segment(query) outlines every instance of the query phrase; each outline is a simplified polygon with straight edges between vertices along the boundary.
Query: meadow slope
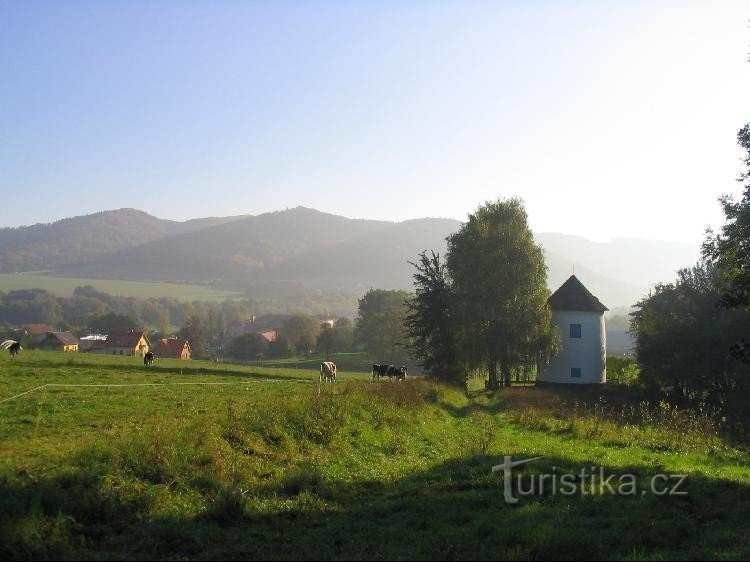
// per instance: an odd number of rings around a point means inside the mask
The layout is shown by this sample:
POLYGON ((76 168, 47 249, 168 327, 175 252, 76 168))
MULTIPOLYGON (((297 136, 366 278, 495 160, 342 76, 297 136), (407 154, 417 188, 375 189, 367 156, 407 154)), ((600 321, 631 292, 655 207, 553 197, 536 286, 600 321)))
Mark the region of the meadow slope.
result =
POLYGON ((316 372, 302 369, 274 369, 163 360, 147 371, 137 358, 106 357, 27 351, 15 360, 0 355, 0 557, 18 559, 520 559, 748 559, 750 546, 746 528, 750 515, 750 455, 727 444, 702 421, 664 407, 654 409, 588 396, 579 400, 532 388, 515 388, 490 397, 478 391, 468 393, 422 380, 370 383, 367 375, 342 372, 338 383, 318 388, 316 372), (579 473, 583 467, 602 465, 609 473, 632 473, 644 482, 656 473, 687 474, 686 497, 659 497, 651 494, 620 497, 607 494, 523 498, 513 507, 503 501, 503 478, 490 470, 506 456, 544 458, 518 471, 526 475, 548 471, 579 473))

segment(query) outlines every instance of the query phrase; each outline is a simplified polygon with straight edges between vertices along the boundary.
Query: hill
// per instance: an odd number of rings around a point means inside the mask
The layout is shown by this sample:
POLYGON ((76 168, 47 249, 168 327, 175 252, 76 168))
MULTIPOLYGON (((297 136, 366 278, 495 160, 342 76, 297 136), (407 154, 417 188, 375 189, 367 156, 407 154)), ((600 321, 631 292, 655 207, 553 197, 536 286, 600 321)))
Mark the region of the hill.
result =
POLYGON ((120 209, 60 220, 52 223, 13 228, 0 228, 0 273, 15 273, 27 271, 44 270, 86 263, 114 252, 133 247, 167 236, 187 233, 231 221, 234 217, 200 219, 181 222, 160 219, 135 209, 120 209))
MULTIPOLYGON (((42 225, 1 231, 0 271, 19 269, 23 263, 27 269, 52 269, 56 276, 208 284, 224 289, 242 291, 252 298, 282 298, 320 291, 361 294, 370 287, 411 289, 413 266, 419 252, 431 249, 445 254, 446 237, 461 227, 457 220, 426 218, 398 222, 352 219, 302 207, 253 216, 201 219, 183 222, 166 221, 132 209, 119 210, 42 225)), ((544 233, 534 235, 545 248, 551 290, 557 288, 573 271, 610 308, 634 303, 647 292, 653 282, 672 280, 676 269, 694 263, 698 251, 682 244, 621 238, 605 244, 567 235, 544 233)))

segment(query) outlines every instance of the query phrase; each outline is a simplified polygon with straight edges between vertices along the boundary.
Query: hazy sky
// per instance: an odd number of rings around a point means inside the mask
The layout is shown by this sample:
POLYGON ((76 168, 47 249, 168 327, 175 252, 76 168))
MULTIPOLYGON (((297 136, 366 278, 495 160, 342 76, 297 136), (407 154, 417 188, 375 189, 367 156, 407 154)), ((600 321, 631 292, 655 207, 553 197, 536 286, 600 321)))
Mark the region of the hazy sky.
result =
POLYGON ((721 224, 718 195, 739 190, 736 132, 750 117, 750 1, 550 2, 386 2, 31 2, 0 2, 0 226, 15 226, 119 207, 136 207, 163 218, 256 213, 302 205, 352 217, 398 220, 427 216, 463 218, 485 200, 514 195, 524 198, 534 230, 578 234, 599 240, 628 235, 699 243, 706 226, 721 224))

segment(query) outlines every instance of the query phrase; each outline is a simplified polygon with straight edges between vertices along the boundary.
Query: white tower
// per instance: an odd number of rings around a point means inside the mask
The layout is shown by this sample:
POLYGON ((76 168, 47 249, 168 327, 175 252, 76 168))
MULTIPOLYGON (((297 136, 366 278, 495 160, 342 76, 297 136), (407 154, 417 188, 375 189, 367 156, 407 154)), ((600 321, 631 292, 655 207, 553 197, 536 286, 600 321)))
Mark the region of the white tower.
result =
POLYGON ((606 382, 606 337, 604 313, 608 309, 573 275, 547 300, 552 312, 552 322, 560 331, 562 350, 537 377, 537 383, 570 384, 598 384, 606 382))

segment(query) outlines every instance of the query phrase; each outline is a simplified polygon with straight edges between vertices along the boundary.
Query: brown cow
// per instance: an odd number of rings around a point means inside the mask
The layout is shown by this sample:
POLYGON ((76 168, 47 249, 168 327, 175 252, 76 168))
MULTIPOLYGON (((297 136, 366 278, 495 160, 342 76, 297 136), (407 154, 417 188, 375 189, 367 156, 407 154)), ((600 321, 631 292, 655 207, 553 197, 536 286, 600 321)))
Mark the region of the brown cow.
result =
POLYGON ((328 361, 321 363, 319 382, 321 382, 324 380, 334 382, 336 381, 336 366, 333 362, 328 361))

